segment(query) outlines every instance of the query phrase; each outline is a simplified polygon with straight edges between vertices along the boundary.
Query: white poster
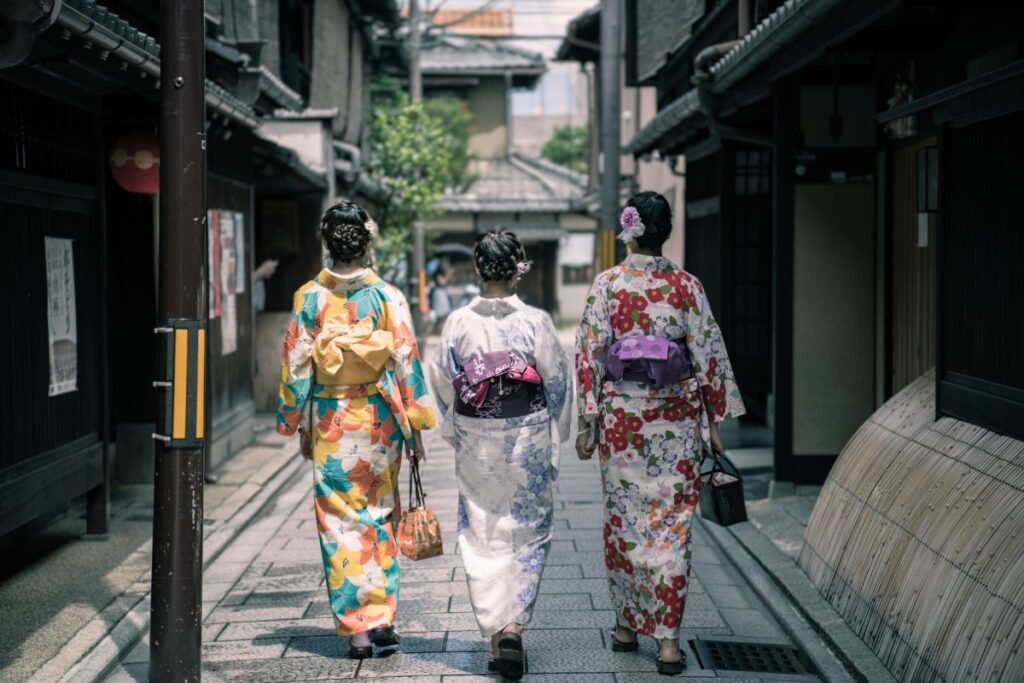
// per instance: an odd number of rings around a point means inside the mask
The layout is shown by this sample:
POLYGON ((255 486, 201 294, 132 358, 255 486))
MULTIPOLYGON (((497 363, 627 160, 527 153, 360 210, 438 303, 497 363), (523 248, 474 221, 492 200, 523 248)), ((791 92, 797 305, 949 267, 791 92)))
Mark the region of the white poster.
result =
POLYGON ((221 305, 219 280, 220 254, 219 211, 210 209, 207 215, 208 247, 208 268, 209 316, 210 320, 218 318, 221 313, 221 305))
POLYGON ((47 279, 48 325, 50 373, 49 397, 77 390, 77 330, 73 254, 73 240, 45 237, 45 252, 47 279))
POLYGON ((236 290, 237 276, 236 271, 240 266, 236 259, 235 238, 235 223, 234 212, 228 211, 219 211, 220 243, 220 259, 221 317, 222 356, 237 351, 237 321, 236 290))

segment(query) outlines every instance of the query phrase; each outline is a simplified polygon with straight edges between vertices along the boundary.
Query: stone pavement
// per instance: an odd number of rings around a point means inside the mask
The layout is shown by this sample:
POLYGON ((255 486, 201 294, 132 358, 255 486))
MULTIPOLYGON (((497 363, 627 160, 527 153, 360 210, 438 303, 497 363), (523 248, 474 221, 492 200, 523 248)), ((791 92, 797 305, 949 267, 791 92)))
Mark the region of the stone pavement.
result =
MULTIPOLYGON (((0 681, 91 681, 104 672, 138 639, 148 626, 153 514, 153 486, 118 487, 113 495, 110 534, 101 538, 83 538, 85 514, 75 511, 3 548, 4 564, 0 584, 0 603, 3 607, 3 618, 0 622, 0 681)), ((219 471, 219 483, 204 488, 204 554, 210 560, 248 521, 299 465, 293 457, 298 445, 274 434, 272 416, 259 416, 254 442, 226 463, 219 471)))
MULTIPOLYGON (((311 475, 305 467, 205 572, 204 676, 206 680, 286 681, 339 679, 380 680, 392 683, 422 683, 496 681, 498 676, 486 674, 487 645, 476 630, 460 558, 455 552, 456 490, 452 450, 431 431, 428 441, 428 460, 423 473, 429 504, 441 519, 447 555, 414 563, 402 558, 399 617, 396 626, 404 638, 399 653, 361 662, 346 659, 347 643, 333 634, 311 503, 311 475)), ((614 621, 606 583, 601 536, 603 524, 597 461, 580 462, 566 446, 555 496, 556 511, 553 547, 542 581, 537 609, 525 637, 529 658, 528 681, 599 683, 645 683, 666 680, 655 672, 653 640, 644 637, 640 653, 612 653, 607 634, 614 621)), ((789 637, 701 523, 697 525, 694 543, 694 578, 683 623, 683 638, 703 637, 791 644, 789 637)), ((818 677, 703 670, 690 650, 686 680, 713 680, 818 681, 818 677)), ((145 681, 148 641, 142 640, 108 681, 145 681)))

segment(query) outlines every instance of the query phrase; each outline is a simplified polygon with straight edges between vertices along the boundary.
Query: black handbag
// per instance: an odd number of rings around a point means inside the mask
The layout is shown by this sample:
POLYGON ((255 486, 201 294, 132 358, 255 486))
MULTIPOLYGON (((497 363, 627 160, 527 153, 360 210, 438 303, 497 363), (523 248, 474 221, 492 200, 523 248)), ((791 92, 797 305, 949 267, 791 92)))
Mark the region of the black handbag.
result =
POLYGON ((710 470, 701 472, 701 490, 699 500, 700 511, 703 518, 722 526, 727 526, 748 520, 745 505, 742 478, 737 468, 723 454, 714 460, 714 465, 710 470))

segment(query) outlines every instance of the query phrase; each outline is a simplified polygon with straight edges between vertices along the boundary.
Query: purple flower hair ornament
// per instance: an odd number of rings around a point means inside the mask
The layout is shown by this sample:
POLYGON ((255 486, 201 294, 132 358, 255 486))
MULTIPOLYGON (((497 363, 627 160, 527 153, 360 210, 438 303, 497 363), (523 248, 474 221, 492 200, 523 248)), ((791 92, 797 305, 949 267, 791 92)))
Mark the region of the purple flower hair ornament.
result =
POLYGON ((532 261, 523 261, 517 262, 516 267, 516 275, 515 280, 517 281, 527 274, 530 270, 532 266, 533 262, 532 261))
POLYGON ((620 219, 621 232, 618 238, 624 242, 633 241, 645 234, 645 226, 640 217, 639 213, 635 207, 626 207, 621 214, 620 219))

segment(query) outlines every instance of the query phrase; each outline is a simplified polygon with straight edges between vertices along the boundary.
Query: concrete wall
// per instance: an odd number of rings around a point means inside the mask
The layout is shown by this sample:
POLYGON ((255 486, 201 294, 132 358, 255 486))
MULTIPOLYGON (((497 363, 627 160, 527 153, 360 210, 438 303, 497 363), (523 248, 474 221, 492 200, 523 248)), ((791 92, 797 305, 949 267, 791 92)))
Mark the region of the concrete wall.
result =
POLYGON ((350 80, 350 14, 344 3, 337 0, 315 0, 313 19, 313 47, 310 92, 310 107, 326 109, 337 108, 338 114, 333 121, 333 132, 339 135, 343 133, 347 122, 350 80))
POLYGON ((875 186, 863 184, 798 185, 795 190, 794 246, 793 455, 830 455, 839 453, 847 441, 874 408, 875 296, 875 186))
POLYGON ((502 77, 481 78, 479 85, 468 92, 467 102, 473 117, 472 132, 469 142, 469 147, 472 154, 481 159, 493 159, 507 156, 508 149, 507 100, 508 96, 506 80, 502 77))
POLYGON ((799 562, 823 596, 900 681, 1019 681, 1024 670, 1024 593, 1024 534, 1020 523, 1024 512, 1024 442, 1001 436, 978 426, 946 417, 935 420, 935 378, 933 369, 893 397, 863 424, 840 455, 821 491, 807 527, 799 562))

